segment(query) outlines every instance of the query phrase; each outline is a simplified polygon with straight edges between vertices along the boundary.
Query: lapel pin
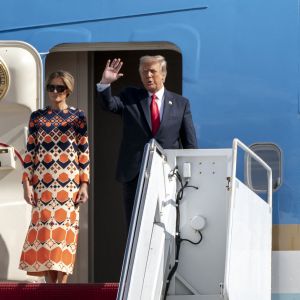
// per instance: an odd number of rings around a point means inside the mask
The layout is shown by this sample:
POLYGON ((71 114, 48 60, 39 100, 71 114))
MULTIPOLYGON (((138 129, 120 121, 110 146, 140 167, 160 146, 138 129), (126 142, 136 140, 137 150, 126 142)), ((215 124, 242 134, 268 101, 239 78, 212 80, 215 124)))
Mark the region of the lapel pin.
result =
POLYGON ((172 105, 173 104, 172 101, 169 101, 169 104, 172 105))

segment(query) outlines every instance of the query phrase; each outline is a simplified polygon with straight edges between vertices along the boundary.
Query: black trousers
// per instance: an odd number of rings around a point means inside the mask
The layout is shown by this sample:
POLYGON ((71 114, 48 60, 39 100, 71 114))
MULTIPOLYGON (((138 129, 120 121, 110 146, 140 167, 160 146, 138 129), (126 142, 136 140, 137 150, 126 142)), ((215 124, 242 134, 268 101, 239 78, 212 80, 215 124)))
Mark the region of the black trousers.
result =
POLYGON ((124 183, 123 184, 123 199, 125 211, 125 215, 126 219, 127 229, 129 229, 133 207, 134 203, 137 186, 139 176, 137 176, 132 180, 128 182, 124 183))

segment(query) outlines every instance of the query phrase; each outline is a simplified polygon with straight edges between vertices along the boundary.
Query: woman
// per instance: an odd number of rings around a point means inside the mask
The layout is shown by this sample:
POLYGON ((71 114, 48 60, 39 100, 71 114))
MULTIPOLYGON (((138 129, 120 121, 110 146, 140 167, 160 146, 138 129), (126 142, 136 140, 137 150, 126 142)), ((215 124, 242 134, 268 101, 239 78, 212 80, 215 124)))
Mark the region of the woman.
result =
POLYGON ((74 89, 74 80, 71 74, 63 70, 50 74, 46 87, 51 105, 43 109, 32 112, 29 123, 29 133, 25 158, 23 178, 24 196, 26 202, 32 205, 32 218, 23 248, 19 267, 30 275, 46 277, 46 282, 53 283, 67 283, 68 274, 72 274, 75 258, 79 225, 79 204, 87 202, 88 197, 89 167, 89 151, 86 119, 83 111, 68 106, 67 99, 74 89))

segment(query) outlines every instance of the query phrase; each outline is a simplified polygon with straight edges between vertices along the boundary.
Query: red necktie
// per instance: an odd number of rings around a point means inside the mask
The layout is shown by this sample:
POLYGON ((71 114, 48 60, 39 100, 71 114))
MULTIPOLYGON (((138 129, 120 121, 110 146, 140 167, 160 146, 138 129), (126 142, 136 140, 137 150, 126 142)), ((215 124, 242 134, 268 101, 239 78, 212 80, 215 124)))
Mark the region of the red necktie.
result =
POLYGON ((160 115, 159 111, 158 106, 155 100, 156 99, 156 95, 154 93, 151 98, 152 98, 151 105, 150 104, 151 114, 152 132, 153 136, 155 136, 159 128, 160 124, 160 115))

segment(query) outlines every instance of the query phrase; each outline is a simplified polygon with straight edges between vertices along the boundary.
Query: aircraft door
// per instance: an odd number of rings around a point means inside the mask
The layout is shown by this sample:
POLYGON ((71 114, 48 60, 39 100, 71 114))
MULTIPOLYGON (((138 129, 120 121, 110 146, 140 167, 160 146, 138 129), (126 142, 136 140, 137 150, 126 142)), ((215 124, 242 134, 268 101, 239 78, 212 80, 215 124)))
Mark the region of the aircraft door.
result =
POLYGON ((30 113, 40 107, 42 102, 42 63, 39 53, 30 45, 26 43, 18 41, 0 41, 0 251, 1 255, 0 260, 0 280, 3 281, 29 280, 25 272, 18 270, 18 266, 21 252, 30 220, 30 215, 31 207, 23 200, 23 191, 21 182, 22 172, 22 157, 25 151, 25 145, 27 137, 27 129, 30 113))

